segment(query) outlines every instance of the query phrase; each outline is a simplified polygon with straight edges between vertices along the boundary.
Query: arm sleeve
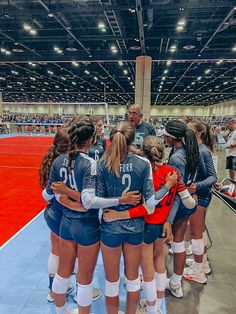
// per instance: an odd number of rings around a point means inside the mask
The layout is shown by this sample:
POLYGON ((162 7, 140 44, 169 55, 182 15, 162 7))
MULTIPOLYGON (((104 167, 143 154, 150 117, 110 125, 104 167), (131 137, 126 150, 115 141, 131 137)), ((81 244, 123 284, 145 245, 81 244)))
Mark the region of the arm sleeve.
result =
POLYGON ((148 163, 147 166, 144 176, 143 184, 141 188, 141 193, 143 196, 146 207, 148 211, 148 214, 150 214, 154 212, 156 203, 154 191, 153 181, 152 170, 150 162, 147 160, 146 162, 148 163))
POLYGON ((83 205, 86 209, 97 208, 105 208, 110 207, 117 206, 119 202, 118 198, 102 198, 95 195, 95 189, 84 189, 81 194, 81 198, 83 205))
POLYGON ((210 189, 217 181, 217 176, 215 170, 213 161, 211 153, 208 151, 204 151, 203 155, 203 159, 202 159, 205 165, 200 166, 200 169, 205 167, 207 176, 205 180, 201 181, 196 183, 196 192, 198 192, 205 189, 210 189))
POLYGON ((193 209, 196 205, 196 202, 190 194, 188 190, 186 188, 184 191, 178 192, 179 195, 184 206, 189 209, 193 209))
POLYGON ((45 200, 45 201, 49 201, 54 197, 54 193, 52 189, 51 188, 51 184, 54 182, 59 181, 58 179, 58 175, 56 169, 56 160, 55 160, 52 165, 51 168, 48 183, 45 189, 43 190, 42 195, 45 200))
MULTIPOLYGON (((81 195, 81 200, 83 205, 86 209, 97 208, 103 208, 117 206, 119 202, 118 198, 107 198, 99 197, 95 195, 96 178, 97 170, 97 165, 95 161, 92 161, 90 165, 86 168, 84 173, 83 176, 83 189, 81 195)), ((101 180, 101 194, 105 193, 104 192, 104 186, 105 182, 100 178, 99 179, 100 175, 103 179, 101 168, 98 172, 98 178, 97 176, 98 181, 101 180)))
POLYGON ((129 213, 131 219, 140 217, 144 216, 148 214, 148 212, 147 208, 143 205, 140 205, 136 206, 132 208, 128 209, 129 213))
POLYGON ((173 224, 175 217, 179 208, 180 203, 180 199, 178 195, 176 195, 173 203, 171 209, 167 218, 167 221, 172 224, 173 224))

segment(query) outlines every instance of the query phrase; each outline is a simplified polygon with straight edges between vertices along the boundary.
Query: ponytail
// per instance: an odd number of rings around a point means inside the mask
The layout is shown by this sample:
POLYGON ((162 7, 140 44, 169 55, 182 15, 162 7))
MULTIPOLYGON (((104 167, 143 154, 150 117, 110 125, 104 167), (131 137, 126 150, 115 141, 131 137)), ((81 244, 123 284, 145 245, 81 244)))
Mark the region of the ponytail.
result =
POLYGON ((155 170, 163 161, 164 157, 164 148, 165 148, 163 139, 159 138, 161 137, 153 136, 147 136, 143 141, 142 148, 145 155, 149 160, 149 161, 154 163, 155 167, 154 165, 155 170))
POLYGON ((201 137, 203 142, 210 150, 213 154, 215 153, 215 149, 213 136, 212 136, 209 125, 207 123, 203 122, 203 123, 205 127, 205 133, 202 133, 201 137))
POLYGON ((77 153, 77 148, 82 147, 87 144, 87 141, 95 136, 96 130, 94 125, 89 119, 85 119, 83 118, 78 122, 74 124, 69 128, 68 132, 70 140, 69 156, 68 161, 68 173, 71 174, 74 167, 74 163, 77 153))
POLYGON ((102 158, 102 160, 106 161, 108 168, 111 173, 114 173, 118 178, 120 175, 120 163, 124 160, 128 153, 128 149, 131 144, 134 140, 135 136, 135 132, 134 128, 131 123, 125 122, 121 122, 121 123, 111 131, 110 138, 111 144, 109 148, 107 149, 102 158))
POLYGON ((186 131, 184 138, 184 142, 186 150, 186 158, 187 162, 186 169, 189 174, 189 179, 193 179, 194 178, 197 171, 198 171, 199 165, 199 149, 196 137, 193 131, 187 128, 186 131))
POLYGON ((43 189, 44 188, 46 187, 48 182, 50 171, 53 161, 60 155, 67 152, 69 147, 69 139, 68 134, 66 130, 61 130, 56 133, 56 134, 54 138, 53 145, 49 148, 42 161, 40 166, 39 173, 40 181, 40 185, 43 189))

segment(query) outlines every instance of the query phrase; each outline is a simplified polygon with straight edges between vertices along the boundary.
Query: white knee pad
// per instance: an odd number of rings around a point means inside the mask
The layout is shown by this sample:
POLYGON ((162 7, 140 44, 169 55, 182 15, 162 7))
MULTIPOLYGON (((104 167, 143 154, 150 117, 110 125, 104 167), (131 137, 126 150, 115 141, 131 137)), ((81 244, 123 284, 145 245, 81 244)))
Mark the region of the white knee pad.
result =
POLYGON ((204 246, 207 246, 208 242, 208 238, 206 230, 205 230, 202 235, 204 244, 204 246))
POLYGON ((159 291, 165 291, 167 283, 167 277, 166 272, 162 273, 156 273, 155 271, 155 278, 156 290, 159 291))
POLYGON ((115 297, 119 295, 119 290, 120 278, 118 281, 114 282, 110 282, 106 280, 105 281, 105 296, 110 297, 115 297))
POLYGON ((181 253, 185 252, 185 250, 184 241, 180 242, 174 242, 173 240, 172 245, 173 254, 174 253, 181 253))
POLYGON ((150 302, 152 302, 156 300, 156 288, 155 279, 154 279, 151 281, 147 282, 143 281, 142 284, 144 295, 145 299, 150 302))
POLYGON ((52 287, 52 291, 57 294, 66 294, 68 287, 68 285, 70 281, 70 277, 68 278, 64 278, 60 277, 57 273, 54 278, 52 287))
POLYGON ((133 280, 128 280, 125 275, 126 288, 128 292, 135 292, 139 290, 140 290, 141 286, 141 281, 139 276, 137 279, 133 280))
POLYGON ((198 255, 203 255, 204 253, 204 243, 203 239, 192 239, 192 248, 193 254, 198 255))
POLYGON ((57 271, 59 263, 59 256, 55 255, 51 252, 50 253, 48 260, 48 274, 53 275, 55 275, 57 271))
POLYGON ((92 304, 93 292, 93 284, 91 283, 87 285, 84 285, 77 283, 77 301, 78 305, 84 307, 88 306, 92 304))

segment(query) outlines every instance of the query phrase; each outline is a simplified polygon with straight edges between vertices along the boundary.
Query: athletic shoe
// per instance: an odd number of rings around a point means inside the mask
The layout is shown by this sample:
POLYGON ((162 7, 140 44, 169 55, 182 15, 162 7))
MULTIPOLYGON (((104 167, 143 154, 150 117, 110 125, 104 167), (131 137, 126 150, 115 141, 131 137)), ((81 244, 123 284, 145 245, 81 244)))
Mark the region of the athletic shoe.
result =
MULTIPOLYGON (((49 291, 48 295, 47 296, 47 301, 50 302, 54 302, 53 295, 52 296, 52 291, 49 291)), ((70 283, 69 283, 67 291, 67 295, 71 293, 72 292, 74 288, 72 284, 70 283)))
POLYGON ((145 312, 147 308, 147 305, 146 300, 147 299, 144 298, 140 299, 138 307, 138 310, 141 312, 145 312))
POLYGON ((204 273, 202 272, 197 272, 195 267, 194 266, 192 267, 188 267, 184 269, 183 277, 186 279, 190 281, 194 281, 198 283, 203 284, 207 282, 207 279, 204 273))
MULTIPOLYGON (((211 269, 209 263, 210 265, 209 261, 205 261, 207 262, 203 262, 203 270, 204 274, 208 275, 209 274, 210 274, 212 270, 211 269)), ((194 259, 186 259, 186 265, 189 267, 193 267, 194 265, 194 259)))
MULTIPOLYGON (((186 254, 187 256, 191 256, 192 254, 192 249, 191 244, 189 247, 184 250, 186 250, 186 254)), ((173 251, 171 247, 168 251, 169 253, 169 254, 173 255, 173 251)))
MULTIPOLYGON (((95 301, 99 299, 102 295, 102 293, 101 289, 97 288, 93 288, 93 301, 95 301)), ((73 298, 73 299, 77 304, 77 295, 75 294, 73 298)))
POLYGON ((171 277, 167 282, 166 290, 167 288, 173 296, 177 298, 181 298, 183 297, 183 293, 181 283, 177 285, 173 285, 171 282, 171 277))
POLYGON ((205 274, 209 275, 210 274, 212 270, 211 270, 209 261, 205 261, 204 263, 203 261, 203 270, 205 274))

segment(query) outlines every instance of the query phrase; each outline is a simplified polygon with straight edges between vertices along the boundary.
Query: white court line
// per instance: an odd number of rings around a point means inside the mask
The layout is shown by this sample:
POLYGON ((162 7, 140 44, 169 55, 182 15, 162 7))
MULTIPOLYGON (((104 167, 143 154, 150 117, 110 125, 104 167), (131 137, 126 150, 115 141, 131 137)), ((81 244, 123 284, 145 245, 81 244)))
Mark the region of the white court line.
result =
POLYGON ((0 166, 0 168, 16 169, 20 168, 18 169, 39 169, 39 167, 29 167, 25 166, 27 167, 23 166, 0 166))
POLYGON ((0 251, 4 248, 15 238, 26 228, 35 220, 39 217, 44 210, 44 209, 41 211, 31 220, 23 227, 15 234, 6 242, 1 246, 0 247, 0 251))

